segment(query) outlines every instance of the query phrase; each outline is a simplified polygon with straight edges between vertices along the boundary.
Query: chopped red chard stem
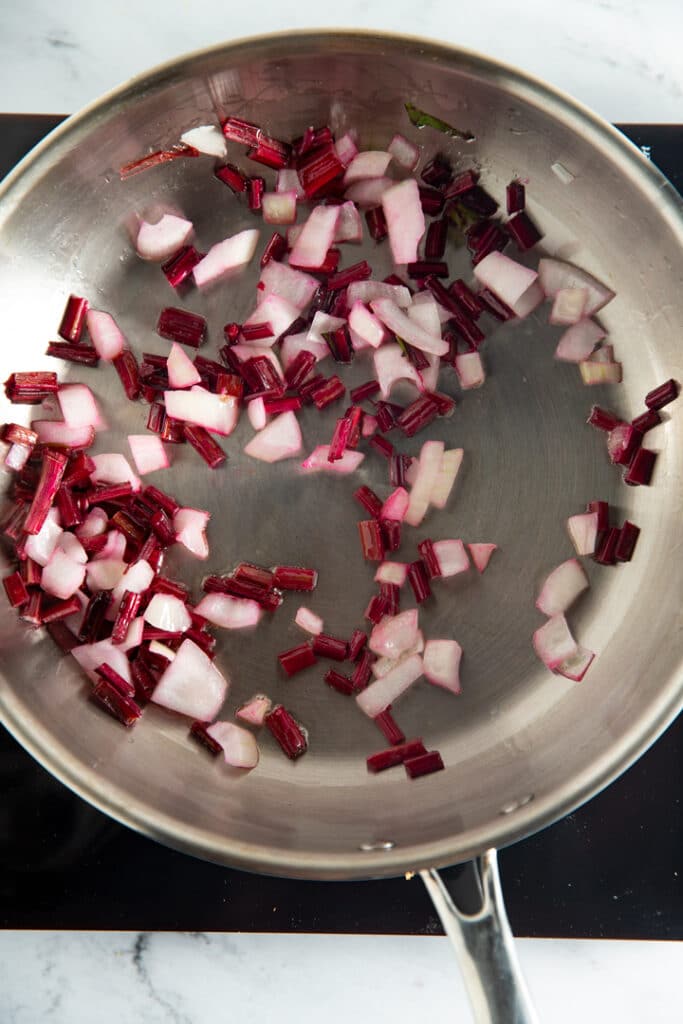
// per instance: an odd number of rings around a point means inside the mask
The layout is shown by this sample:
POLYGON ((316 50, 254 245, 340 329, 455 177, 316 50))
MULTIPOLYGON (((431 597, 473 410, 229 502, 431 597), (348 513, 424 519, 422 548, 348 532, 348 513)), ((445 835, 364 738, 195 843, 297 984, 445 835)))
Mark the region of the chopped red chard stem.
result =
POLYGON ((327 343, 331 353, 336 362, 347 364, 351 362, 353 358, 353 350, 347 325, 343 325, 333 331, 323 335, 327 343))
POLYGON ((417 545, 421 558, 424 563, 427 573, 430 579, 436 578, 442 575, 439 561, 437 556, 431 539, 426 538, 417 545))
POLYGON ((13 608, 17 608, 27 603, 29 599, 29 594, 24 580, 19 571, 16 571, 3 578, 3 584, 8 601, 13 608))
POLYGON ((146 531, 144 527, 138 523, 126 512, 119 510, 111 517, 111 522, 114 527, 123 533, 127 540, 136 549, 140 547, 146 538, 146 531))
POLYGON ((87 537, 81 538, 81 543, 89 558, 91 558, 102 550, 106 546, 107 540, 106 534, 102 534, 91 537, 87 537))
POLYGON ((348 656, 351 661, 357 661, 357 660, 365 648, 367 643, 367 634, 362 630, 357 629, 353 631, 348 647, 348 656))
POLYGON ((443 217, 432 222, 429 227, 426 235, 424 252, 426 261, 438 261, 442 259, 444 255, 446 247, 448 232, 448 221, 443 217))
POLYGON ((650 482, 657 456, 657 452, 644 448, 639 448, 633 457, 627 470, 624 475, 624 482, 629 485, 648 485, 650 482))
POLYGON ((163 509, 157 509, 150 518, 150 524, 156 538, 163 547, 168 547, 176 542, 176 533, 168 516, 163 509))
POLYGON ((143 642, 147 642, 158 641, 173 649, 178 645, 184 635, 177 631, 171 631, 152 626, 145 622, 143 629, 143 642))
POLYGON ((137 399, 140 395, 141 385, 140 376, 137 361, 132 351, 128 349, 124 349, 124 351, 114 358, 112 362, 120 379, 126 395, 128 399, 132 401, 137 399))
POLYGON ((328 290, 335 291, 346 287, 354 282, 366 280, 372 276, 372 269, 367 261, 363 260, 335 274, 331 275, 326 283, 328 290))
POLYGON ((143 596, 141 593, 136 593, 129 591, 125 591, 122 598, 112 632, 112 644, 122 644, 125 640, 130 626, 139 611, 143 596))
POLYGON ((597 406, 593 406, 587 421, 589 424, 594 426, 598 429, 609 432, 613 430, 620 422, 619 418, 609 411, 597 406))
POLYGON ((365 689, 368 685, 372 676, 371 667, 375 659, 375 655, 365 647, 359 657, 351 677, 355 694, 365 689))
POLYGON ((129 481, 116 484, 104 485, 97 487, 87 493, 88 508, 89 507, 109 502, 114 502, 120 498, 129 496, 132 492, 132 486, 129 481))
POLYGON ((162 433, 165 420, 165 408, 161 403, 153 402, 150 406, 147 422, 147 429, 155 433, 162 433))
POLYGON ((431 589, 426 569, 422 559, 409 564, 407 574, 407 578, 418 604, 424 602, 427 598, 431 596, 431 589))
POLYGON ((348 645, 346 641, 323 633, 313 636, 312 649, 316 656, 338 661, 343 661, 347 659, 348 655, 348 645))
POLYGON ((381 533, 385 551, 390 552, 396 551, 400 548, 401 540, 401 533, 402 525, 400 521, 389 519, 383 519, 381 522, 381 533))
POLYGON ((284 752, 290 759, 294 760, 306 752, 308 745, 306 734, 300 725, 282 705, 276 705, 265 717, 265 724, 284 752))
POLYGON ((434 158, 425 165, 420 175, 421 179, 425 184, 435 188, 441 188, 449 183, 453 176, 453 171, 450 163, 447 158, 440 154, 436 154, 434 158))
POLYGON ((75 594, 68 598, 52 602, 49 607, 41 607, 41 619, 43 625, 66 618, 81 611, 81 602, 77 595, 75 594))
POLYGON ((412 437, 431 423, 439 413, 439 406, 432 396, 425 395, 420 397, 403 410, 396 422, 406 437, 412 437))
POLYGON ((632 421, 631 426, 643 434, 656 426, 663 421, 661 417, 656 409, 649 409, 637 417, 632 421))
POLYGON ((339 249, 335 248, 328 249, 324 262, 319 266, 310 267, 306 265, 296 264, 292 262, 290 256, 290 265, 295 268, 312 274, 325 275, 332 274, 337 270, 341 257, 341 253, 339 249))
POLYGON ((386 219, 381 205, 370 209, 365 212, 365 219, 371 238, 378 243, 387 238, 388 230, 386 219))
POLYGON ((487 312, 500 321, 506 321, 514 318, 515 314, 511 309, 488 289, 484 288, 477 293, 477 297, 484 306, 487 312))
POLYGON ((444 196, 439 190, 426 186, 419 186, 418 190, 419 194, 420 204, 423 212, 429 216, 436 216, 440 215, 444 207, 444 196))
POLYGON ((284 391, 284 384, 269 358, 265 355, 250 358, 242 364, 242 372, 253 397, 280 396, 284 391))
POLYGON ((350 406, 344 417, 349 420, 350 426, 348 438, 346 445, 347 449, 356 449, 361 439, 361 427, 364 416, 363 410, 358 406, 350 406))
POLYGON ((669 379, 661 385, 649 392, 645 398, 645 404, 649 410, 658 410, 676 399, 679 393, 679 384, 673 379, 669 379))
POLYGON ((134 697, 134 685, 128 682, 108 664, 104 663, 95 669, 95 673, 102 679, 107 681, 117 692, 123 696, 134 697))
POLYGON ((388 459, 393 460, 394 456, 394 447, 387 439, 378 435, 374 435, 370 440, 370 445, 385 458, 388 459))
POLYGON ((154 505, 159 505, 171 518, 179 510, 180 506, 178 502, 171 496, 153 485, 148 485, 144 488, 143 495, 154 505))
POLYGON ((28 556, 21 563, 19 570, 22 579, 26 587, 34 587, 40 585, 42 570, 41 566, 28 556))
POLYGON ((16 443, 31 447, 35 446, 38 440, 38 436, 36 432, 27 427, 12 423, 6 423, 2 430, 2 439, 9 444, 16 443))
POLYGON ((262 130, 256 125, 233 116, 229 116, 222 121, 221 128, 224 136, 227 140, 237 142, 247 146, 256 146, 262 130))
POLYGON ((138 559, 147 561, 150 566, 155 573, 159 572, 164 559, 164 549, 154 536, 150 533, 143 544, 138 553, 138 559))
POLYGON ((595 512, 598 516, 597 531, 598 529, 598 540, 605 531, 609 529, 609 504, 605 501, 598 500, 590 502, 587 506, 587 512, 595 512))
POLYGON ((491 223, 486 231, 479 240, 477 247, 473 249, 472 262, 474 267, 493 251, 502 251, 508 243, 508 236, 495 224, 491 223))
POLYGON ((457 279, 448 287, 448 293, 463 309, 475 321, 484 310, 484 305, 479 296, 472 291, 462 279, 457 279))
POLYGON ((273 585, 277 588, 283 590, 309 592, 314 590, 317 584, 318 574, 316 570, 312 569, 293 566, 278 566, 273 569, 273 585))
POLYGON ((286 240, 279 232, 275 231, 269 240, 260 259, 260 267, 263 268, 272 260, 277 262, 281 261, 286 254, 287 250, 287 244, 286 240))
POLYGON ((608 433, 607 442, 608 453, 612 463, 629 466, 643 439, 643 435, 630 424, 618 423, 616 427, 608 433))
POLYGON ((265 190, 265 179, 259 176, 248 178, 247 187, 247 198, 248 208, 253 212, 261 211, 262 206, 262 201, 265 190))
POLYGON ((318 389, 327 383, 327 379, 322 374, 316 374, 307 380, 303 384, 299 386, 299 394, 304 402, 308 402, 313 401, 313 396, 318 389))
POLYGON ((56 373, 47 371, 40 371, 36 372, 28 372, 12 373, 5 383, 5 395, 12 404, 38 404, 50 395, 56 393, 59 389, 59 384, 56 373))
POLYGON ((390 482, 393 487, 401 487, 406 485, 406 475, 409 468, 413 461, 411 457, 401 453, 395 453, 391 455, 390 472, 390 482))
POLYGON ((429 368, 430 364, 424 352, 406 343, 404 343, 407 355, 413 366, 419 371, 429 368))
POLYGON ((179 144, 169 150, 157 151, 121 166, 119 172, 121 180, 126 180, 136 174, 172 160, 189 157, 194 158, 200 155, 199 151, 193 147, 179 144))
POLYGON ((285 396, 272 398, 264 397, 264 404, 266 415, 276 415, 290 411, 296 412, 300 410, 303 404, 302 399, 297 396, 285 396))
POLYGON ((449 276, 448 266, 445 262, 421 260, 407 265, 406 271, 409 278, 414 280, 417 279, 421 280, 428 277, 445 278, 449 276))
POLYGON ((68 456, 61 452, 44 448, 40 473, 34 496, 23 525, 23 532, 29 534, 38 534, 42 528, 61 484, 68 460, 68 456))
POLYGON ((213 660, 217 639, 212 635, 196 628, 190 628, 184 635, 185 638, 191 640, 204 651, 207 656, 213 660))
POLYGON ((301 350, 292 361, 285 372, 285 380, 289 388, 296 390, 301 386, 312 371, 316 364, 316 358, 314 354, 307 350, 301 350))
POLYGON ((404 743, 406 738, 403 732, 394 720, 389 707, 373 718, 373 720, 389 743, 394 746, 404 743))
POLYGON ((365 485, 362 485, 354 491, 353 496, 366 510, 374 519, 379 519, 381 512, 383 503, 371 488, 365 485))
POLYGON ((26 503, 22 501, 11 509, 8 515, 3 521, 2 532, 4 536, 16 543, 22 535, 22 529, 26 514, 28 509, 26 503))
POLYGON ((616 548, 620 535, 620 529, 617 527, 610 527, 605 531, 593 557, 597 563, 605 565, 613 565, 615 562, 615 554, 616 548))
POLYGON ((614 549, 614 554, 616 561, 622 562, 626 562, 631 560, 641 529, 630 521, 625 520, 619 532, 619 536, 614 549))
POLYGON ((331 143, 325 147, 321 147, 305 156, 298 164, 298 172, 301 185, 309 199, 319 194, 330 184, 344 173, 344 168, 335 151, 334 147, 331 143))
POLYGON ((412 780, 444 769, 442 757, 438 751, 430 751, 423 754, 410 758, 405 759, 403 763, 407 774, 412 780))
POLYGON ((271 590, 274 585, 274 574, 271 570, 249 563, 243 562, 238 565, 234 571, 233 578, 241 582, 247 582, 265 591, 271 590))
POLYGON ((185 602, 189 599, 189 588, 184 584, 167 577, 159 577, 154 578, 149 589, 151 594, 155 594, 159 593, 171 595, 185 602))
POLYGON ((184 423, 184 436, 187 441, 198 453, 204 461, 211 469, 215 469, 224 463, 227 457, 224 451, 207 430, 196 424, 184 423))
POLYGON ((156 330, 160 337, 198 349, 204 341, 206 336, 206 321, 203 317, 185 310, 173 307, 167 307, 161 311, 158 320, 156 330))
POLYGON ((387 613, 387 603, 385 598, 380 593, 372 596, 364 612, 364 618, 376 626, 387 613))
POLYGON ((58 331, 59 336, 68 342, 78 343, 80 340, 86 316, 89 306, 88 301, 84 298, 71 294, 68 299, 58 331))
POLYGON ((458 198, 467 193, 472 191, 477 185, 479 180, 479 173, 471 168, 457 175, 444 191, 444 196, 446 200, 452 200, 458 198))
POLYGON ((112 684, 105 679, 101 679, 91 691, 90 698, 125 726, 130 727, 134 725, 141 716, 141 709, 132 697, 121 694, 112 684))
POLYGON ((48 345, 46 352, 47 355, 77 364, 93 367, 98 365, 99 361, 98 355, 95 349, 86 344, 82 344, 51 341, 48 345))
POLYGON ((224 326, 224 336, 228 345, 236 344, 239 338, 241 331, 241 325, 235 322, 230 322, 224 326))
POLYGON ((460 193, 458 197, 458 202, 467 209, 471 211, 480 217, 489 218, 494 216, 498 209, 498 202, 483 188, 477 184, 471 188, 460 193))
POLYGON ((276 589, 265 591, 261 588, 245 581, 240 581, 227 576, 207 576, 203 582, 203 588, 206 593, 222 593, 237 597, 249 598, 258 602, 260 606, 266 610, 273 612, 282 604, 283 598, 280 590, 276 589))
POLYGON ((63 654, 69 654, 75 647, 79 646, 79 641, 62 620, 46 623, 46 628, 49 635, 63 654))
POLYGON ((263 322, 250 325, 243 325, 241 329, 242 338, 246 341, 254 341, 270 337, 273 333, 272 325, 268 322, 263 322))
POLYGON ((525 251, 530 249, 542 238, 542 234, 525 212, 519 212, 506 223, 506 229, 519 249, 525 251))
POLYGON ((21 607, 19 611, 19 616, 21 620, 34 627, 38 627, 42 625, 42 607, 43 596, 42 592, 38 590, 31 591, 27 601, 21 607))
POLYGON ((178 288, 190 278, 193 269, 204 257, 204 253, 198 252, 193 245, 185 245, 174 254, 161 264, 161 269, 170 284, 174 289, 178 288))
POLYGON ((146 653, 143 649, 138 655, 130 664, 130 670, 135 690, 135 699, 138 704, 145 704, 150 700, 157 683, 157 679, 143 658, 146 653))
POLYGON ((348 677, 340 673, 332 668, 325 673, 324 680, 330 687, 336 690, 344 695, 349 696, 354 692, 354 688, 352 680, 348 677))
POLYGON ((389 583, 380 583, 380 596, 384 602, 387 615, 393 616, 398 614, 400 610, 400 589, 397 585, 389 583))
MULTIPOLYGON (((346 393, 346 388, 342 381, 335 374, 322 382, 312 393, 312 399, 317 408, 321 410, 328 405, 342 397, 346 393)), ((302 387, 299 392, 304 396, 302 387)))
POLYGON ((203 723, 195 720, 190 727, 190 736, 199 744, 211 753, 214 757, 220 755, 223 751, 222 745, 207 732, 207 725, 210 723, 203 723))
POLYGON ((422 740, 416 739, 378 752, 368 757, 366 761, 368 771, 376 773, 403 763, 408 759, 414 758, 427 753, 422 740))
POLYGON ((390 404, 381 401, 376 403, 376 409, 375 414, 377 421, 378 430, 384 433, 389 431, 395 427, 396 420, 390 404))
POLYGON ((507 213, 510 215, 524 211, 525 207, 525 186, 520 181, 512 180, 506 187, 506 205, 507 213))
POLYGON ((370 520, 362 521, 358 523, 359 534, 363 556, 368 561, 382 561, 385 553, 383 537, 380 525, 374 518, 370 520))

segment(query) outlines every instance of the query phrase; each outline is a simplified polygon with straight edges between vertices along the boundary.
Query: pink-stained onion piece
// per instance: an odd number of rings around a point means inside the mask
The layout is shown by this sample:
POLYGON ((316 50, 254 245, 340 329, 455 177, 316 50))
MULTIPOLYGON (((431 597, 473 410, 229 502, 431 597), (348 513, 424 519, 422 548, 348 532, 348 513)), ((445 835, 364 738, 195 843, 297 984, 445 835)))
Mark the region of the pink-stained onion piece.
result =
POLYGON ((590 319, 581 319, 566 330, 559 340, 555 353, 555 358, 562 361, 580 363, 590 357, 595 347, 606 335, 604 330, 594 321, 590 319))
POLYGON ((456 640, 438 639, 428 639, 425 644, 423 659, 424 675, 428 681, 450 691, 455 694, 459 694, 461 690, 459 671, 462 654, 462 648, 456 640))
POLYGON ((77 592, 85 580, 86 570, 85 565, 75 560, 59 548, 56 548, 43 570, 41 577, 41 587, 44 592, 61 599, 67 599, 77 592))
POLYGON ((194 267, 192 272, 196 285, 202 288, 240 272, 252 260, 259 237, 259 229, 247 229, 223 240, 210 248, 206 256, 194 267))
POLYGON ((332 206, 328 207, 318 206, 312 210, 296 242, 290 255, 290 264, 295 267, 316 268, 323 264, 328 251, 332 247, 339 217, 339 208, 332 206))
POLYGON ((218 721, 206 727, 207 734, 221 745, 226 763, 232 767, 249 770, 257 766, 259 759, 259 749, 254 735, 247 730, 233 723, 222 721, 218 721))
POLYGON ((144 612, 143 616, 146 622, 158 629, 173 633, 183 633, 191 627, 192 619, 183 601, 174 595, 162 593, 156 593, 152 597, 144 612))
POLYGON ((104 424, 94 396, 90 388, 83 384, 62 384, 58 392, 57 396, 63 420, 69 427, 74 428, 92 427, 96 430, 103 428, 104 424))
POLYGON ((265 718, 272 708, 272 702, 270 698, 264 695, 256 695, 236 710, 235 715, 240 719, 256 727, 260 727, 264 724, 265 718))
POLYGON ((396 164, 405 170, 411 172, 415 170, 419 161, 420 154, 419 147, 408 140, 402 134, 395 134, 388 147, 388 151, 392 156, 396 164))
POLYGON ((578 555, 591 555, 595 552, 598 534, 598 513, 594 511, 573 515, 567 519, 567 527, 570 538, 578 555))
POLYGON ((456 372, 460 385, 464 390, 478 388, 485 382, 486 376, 481 357, 478 351, 457 354, 454 361, 456 372))
POLYGON ((239 416, 238 400, 232 395, 222 395, 214 394, 199 386, 195 385, 190 391, 167 391, 163 392, 167 415, 173 419, 197 424, 209 431, 225 436, 230 435, 236 427, 239 416))
POLYGON ((444 443, 437 441, 427 441, 422 446, 416 478, 411 490, 409 503, 404 519, 409 525, 417 526, 422 522, 429 506, 431 495, 435 486, 441 468, 444 451, 444 443))
POLYGON ((382 657, 397 658, 415 644, 418 633, 418 609, 410 609, 395 616, 385 616, 372 630, 368 644, 370 650, 382 657))
POLYGON ((321 634, 323 630, 323 619, 302 604, 297 611, 294 621, 297 626, 307 633, 316 636, 321 634))
POLYGON ((367 688, 356 696, 356 702, 363 712, 370 717, 374 718, 383 712, 399 698, 423 673, 423 663, 420 654, 414 654, 404 660, 400 660, 386 675, 370 684, 367 688))
POLYGON ((425 330, 412 320, 390 299, 383 298, 371 300, 370 304, 372 311, 386 327, 411 345, 425 352, 440 356, 446 355, 449 348, 448 343, 440 337, 430 335, 425 330))
POLYGON ((355 472, 366 457, 363 452, 346 449, 341 459, 329 463, 329 445, 318 445, 300 466, 306 472, 326 472, 340 474, 347 474, 355 472))
POLYGON ((292 412, 285 412, 274 418, 270 423, 254 436, 244 449, 245 453, 253 458, 270 463, 293 457, 301 451, 302 443, 302 436, 296 415, 292 412))
POLYGON ((474 268, 474 274, 478 282, 504 302, 518 317, 523 318, 529 314, 543 301, 544 293, 540 283, 538 273, 513 260, 501 252, 495 251, 485 256, 474 268))
POLYGON ((202 510, 191 508, 181 508, 173 515, 173 529, 175 530, 177 542, 183 545, 187 550, 198 558, 203 559, 208 558, 209 548, 205 531, 211 514, 202 510))
POLYGON ((167 468, 170 464, 166 449, 158 435, 153 434, 145 435, 128 435, 128 441, 137 471, 141 475, 167 468))
POLYGON ((496 543, 480 543, 468 543, 467 546, 474 564, 480 574, 484 572, 487 567, 492 556, 497 547, 496 543))
POLYGON ((216 625, 228 629, 238 629, 247 628, 257 625, 262 615, 262 609, 257 601, 246 598, 240 598, 225 594, 215 593, 209 593, 204 596, 195 608, 196 614, 216 625))
POLYGON ((106 361, 112 361, 123 352, 126 347, 126 339, 114 319, 109 313, 89 308, 86 318, 86 325, 93 345, 99 357, 106 361))
POLYGON ((173 711, 204 722, 210 722, 216 717, 226 697, 230 681, 223 676, 214 663, 192 640, 185 639, 180 646, 173 661, 163 673, 152 695, 153 702, 173 711))
POLYGON ((577 649, 575 653, 566 659, 557 667, 556 672, 564 677, 573 681, 580 682, 584 677, 595 657, 594 653, 580 645, 577 645, 577 649))
POLYGON ((192 233, 193 227, 192 222, 178 216, 166 213, 154 225, 141 219, 135 244, 138 255, 143 259, 158 262, 166 260, 184 246, 192 233))
MULTIPOLYGON (((592 316, 606 305, 616 293, 604 285, 587 272, 569 263, 550 258, 542 258, 539 262, 538 270, 539 282, 546 297, 554 299, 559 291, 567 288, 576 289, 585 289, 587 293, 587 300, 581 316, 588 317, 592 316)), ((505 296, 501 296, 505 302, 505 296)))
POLYGON ((91 482, 96 483, 111 484, 130 483, 133 492, 139 491, 141 487, 140 479, 133 471, 128 461, 121 453, 105 453, 92 456, 93 468, 90 474, 91 482))
POLYGON ((585 571, 577 559, 573 558, 562 563, 549 574, 543 584, 536 602, 537 609, 549 617, 566 611, 573 603, 582 591, 588 588, 589 584, 585 571))
POLYGON ((201 383, 202 378, 194 363, 179 344, 173 342, 166 362, 170 389, 182 389, 201 383))
POLYGON ((533 633, 533 645, 538 658, 552 671, 556 671, 560 665, 576 655, 578 646, 570 631, 564 615, 556 614, 548 619, 546 623, 533 633))
POLYGON ((462 540, 458 539, 447 539, 433 542, 433 548, 439 563, 442 577, 450 577, 465 571, 469 568, 469 559, 462 540))
POLYGON ((417 182, 412 178, 408 178, 402 182, 394 185, 383 194, 381 200, 389 235, 389 241, 394 263, 400 265, 416 262, 418 255, 418 244, 425 232, 425 219, 420 200, 417 182))

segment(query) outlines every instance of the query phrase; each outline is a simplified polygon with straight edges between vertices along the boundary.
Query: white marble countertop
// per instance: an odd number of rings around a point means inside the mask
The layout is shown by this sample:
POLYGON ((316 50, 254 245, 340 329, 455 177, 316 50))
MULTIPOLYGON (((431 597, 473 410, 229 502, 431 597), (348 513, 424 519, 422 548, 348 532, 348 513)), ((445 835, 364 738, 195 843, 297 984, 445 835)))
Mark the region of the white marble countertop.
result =
MULTIPOLYGON (((435 0, 352 0, 341 10, 329 0, 308 4, 262 3, 225 5, 212 0, 118 0, 117 4, 93 5, 81 0, 0 0, 0 111, 70 113, 130 76, 191 49, 258 32, 318 26, 377 28, 429 36, 473 48, 522 67, 568 91, 613 122, 683 122, 683 6, 679 0, 578 0, 569 5, 537 0, 479 0, 470 6, 435 0)), ((465 994, 446 939, 345 936, 213 935, 37 932, 0 932, 0 1019, 3 1024, 122 1024, 203 1024, 223 1019, 238 1024, 276 1019, 283 1024, 324 1019, 327 1024, 377 1021, 404 1024, 420 1019, 470 1021, 465 994)), ((683 968, 683 944, 520 940, 520 956, 544 1024, 671 1022, 680 1015, 679 977, 683 968)))

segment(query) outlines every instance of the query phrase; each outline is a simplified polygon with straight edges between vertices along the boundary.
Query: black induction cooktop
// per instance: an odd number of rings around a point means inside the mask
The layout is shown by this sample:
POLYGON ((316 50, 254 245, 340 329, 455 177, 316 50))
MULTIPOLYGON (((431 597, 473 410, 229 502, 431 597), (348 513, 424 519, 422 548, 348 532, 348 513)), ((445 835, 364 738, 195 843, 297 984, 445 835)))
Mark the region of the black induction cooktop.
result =
MULTIPOLYGON (((441 928, 419 880, 330 883, 292 881, 256 876, 202 862, 165 848, 111 821, 75 796, 44 771, 0 726, 0 925, 5 928, 339 932, 436 934, 441 928)), ((680 801, 683 760, 683 720, 679 719, 636 765, 593 801, 546 830, 501 852, 500 867, 513 932, 523 936, 664 939, 683 940, 683 902, 681 898, 683 823, 680 801)), ((621 129, 654 160, 683 192, 683 126, 621 125, 621 129)), ((62 119, 56 116, 0 115, 0 177, 7 173, 26 151, 62 119)))

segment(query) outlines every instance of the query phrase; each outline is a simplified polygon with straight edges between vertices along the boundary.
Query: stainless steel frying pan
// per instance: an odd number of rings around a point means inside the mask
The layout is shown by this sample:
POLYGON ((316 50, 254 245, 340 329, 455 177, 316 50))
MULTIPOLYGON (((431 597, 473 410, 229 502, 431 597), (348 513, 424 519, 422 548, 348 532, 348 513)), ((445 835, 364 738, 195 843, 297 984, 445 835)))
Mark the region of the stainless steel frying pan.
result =
MULTIPOLYGON (((650 439, 660 452, 652 486, 628 489, 605 458, 603 438, 583 423, 594 400, 629 416, 641 410, 644 393, 668 377, 682 378, 681 202, 669 184, 619 134, 582 107, 532 78, 480 56, 416 39, 346 32, 313 32, 240 41, 193 55, 137 78, 68 121, 27 157, 0 189, 0 308, 2 373, 55 365, 42 356, 70 290, 115 313, 136 350, 167 351, 153 330, 160 307, 176 301, 156 266, 141 263, 131 252, 124 221, 156 200, 173 202, 193 219, 202 247, 253 223, 251 216, 211 174, 211 158, 178 161, 120 183, 120 164, 177 139, 181 131, 234 112, 289 138, 311 123, 358 128, 364 147, 382 148, 397 129, 420 139, 428 155, 442 149, 460 166, 480 165, 487 187, 499 197, 512 176, 528 177, 529 210, 545 231, 543 247, 592 271, 618 292, 602 318, 624 366, 624 384, 612 391, 582 387, 574 367, 553 361, 554 335, 543 312, 514 327, 490 327, 484 353, 490 376, 482 390, 458 395, 458 410, 429 433, 466 449, 466 464, 447 512, 429 516, 425 533, 496 541, 501 547, 485 576, 445 582, 423 617, 427 635, 456 637, 466 650, 460 699, 420 683, 401 702, 399 720, 442 752, 447 771, 411 785, 400 771, 369 778, 363 759, 379 745, 377 731, 353 706, 323 685, 320 670, 286 682, 276 671, 275 652, 293 644, 295 599, 251 634, 223 636, 218 659, 232 674, 231 707, 260 689, 283 701, 310 728, 311 752, 293 765, 265 737, 258 771, 235 779, 186 740, 186 724, 152 706, 132 733, 120 728, 87 701, 85 683, 69 658, 59 659, 50 640, 19 625, 10 613, 0 619, 0 713, 9 730, 43 765, 84 798, 133 828, 190 854, 254 871, 319 879, 359 878, 421 871, 446 925, 461 946, 481 1021, 531 1021, 525 992, 513 989, 514 957, 505 959, 509 931, 492 917, 499 893, 493 850, 546 826, 598 792, 636 759, 671 722, 682 705, 680 624, 683 413, 678 407, 650 439), (546 673, 533 655, 530 638, 539 621, 532 602, 540 577, 571 552, 563 521, 593 498, 604 498, 643 529, 633 563, 612 569, 588 566, 592 587, 571 616, 578 637, 599 655, 582 685, 546 673), (434 868, 479 857, 484 902, 480 913, 468 918, 451 905, 434 868), (407 99, 477 135, 470 145, 409 128, 402 107, 407 99), (558 161, 574 175, 567 185, 550 168, 558 161), (472 980, 472 959, 479 959, 482 981, 472 980)), ((244 422, 230 441, 227 467, 210 474, 192 451, 174 451, 174 470, 157 477, 184 502, 212 510, 210 567, 225 570, 237 561, 311 563, 321 570, 314 604, 333 633, 346 634, 357 625, 370 592, 372 571, 357 554, 356 517, 347 480, 322 477, 302 480, 292 462, 265 468, 241 454, 250 427, 244 422)), ((112 430, 98 440, 99 450, 125 450, 125 434, 144 430, 145 410, 123 400, 115 373, 106 367, 73 373, 96 388, 112 430)), ((252 304, 255 273, 204 296, 189 294, 183 304, 208 316, 212 355, 227 319, 241 320, 252 304)), ((307 411, 301 421, 308 447, 329 436, 329 420, 307 411)), ((207 567, 175 553, 170 564, 197 586, 207 567)), ((381 490, 386 467, 368 455, 359 477, 381 490)), ((466 256, 454 249, 448 255, 453 276, 469 273, 466 256)), ((358 358, 349 378, 354 384, 369 375, 358 358)))

